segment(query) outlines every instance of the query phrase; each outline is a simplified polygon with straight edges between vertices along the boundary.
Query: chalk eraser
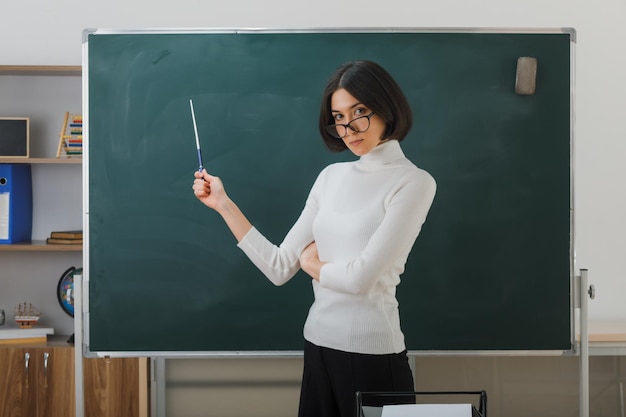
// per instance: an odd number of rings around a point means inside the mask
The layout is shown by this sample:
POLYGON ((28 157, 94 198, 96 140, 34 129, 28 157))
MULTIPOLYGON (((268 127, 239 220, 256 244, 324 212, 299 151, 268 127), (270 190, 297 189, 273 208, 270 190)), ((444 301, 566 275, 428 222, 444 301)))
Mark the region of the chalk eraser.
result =
POLYGON ((517 61, 517 65, 515 87, 515 93, 521 95, 531 95, 535 93, 536 86, 537 64, 537 59, 533 57, 519 57, 517 61))

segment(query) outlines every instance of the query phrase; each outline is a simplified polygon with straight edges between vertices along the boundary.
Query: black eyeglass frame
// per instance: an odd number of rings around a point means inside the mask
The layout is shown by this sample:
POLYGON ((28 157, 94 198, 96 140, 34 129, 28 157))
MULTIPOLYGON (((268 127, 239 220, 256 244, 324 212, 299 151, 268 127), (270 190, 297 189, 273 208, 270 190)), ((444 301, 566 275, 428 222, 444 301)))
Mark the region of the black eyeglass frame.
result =
POLYGON ((338 139, 344 139, 348 134, 348 128, 352 130, 353 132, 357 133, 361 133, 365 132, 370 128, 371 122, 371 117, 376 113, 372 111, 370 114, 364 116, 360 116, 351 120, 351 121, 346 124, 335 124, 327 125, 326 129, 329 134, 338 139), (356 121, 363 118, 367 118, 368 122, 368 126, 363 130, 358 130, 351 125, 356 121), (338 125, 344 127, 346 132, 343 136, 339 136, 337 129, 338 125))

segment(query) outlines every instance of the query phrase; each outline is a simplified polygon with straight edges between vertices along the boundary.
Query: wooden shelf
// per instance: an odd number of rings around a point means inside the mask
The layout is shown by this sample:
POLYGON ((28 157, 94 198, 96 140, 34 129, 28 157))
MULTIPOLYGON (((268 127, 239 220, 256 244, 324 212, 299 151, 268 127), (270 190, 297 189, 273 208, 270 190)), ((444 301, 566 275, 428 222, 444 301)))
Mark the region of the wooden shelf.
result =
MULTIPOLYGON (((82 76, 82 66, 54 65, 0 65, 0 76, 10 75, 25 76, 82 76)), ((0 157, 0 163, 45 164, 79 164, 83 162, 81 156, 70 158, 65 156, 61 158, 48 158, 42 157, 32 158, 8 157, 0 157)))
MULTIPOLYGON (((81 244, 75 245, 53 244, 48 244, 43 240, 34 240, 30 242, 11 244, 0 244, 0 251, 36 251, 40 252, 49 251, 61 252, 82 251, 83 245, 81 244)), ((31 164, 45 164, 56 165, 65 164, 63 165, 71 164, 78 165, 82 163, 82 158, 30 158, 8 157, 0 157, 0 163, 31 164)))
POLYGON ((47 76, 51 75, 58 76, 82 76, 82 66, 52 66, 30 65, 0 65, 0 75, 18 75, 22 76, 26 75, 33 76, 47 76))
POLYGON ((43 240, 34 240, 31 242, 20 243, 10 244, 0 244, 0 251, 38 251, 42 252, 44 251, 61 252, 78 251, 82 251, 84 245, 80 244, 76 245, 54 244, 48 244, 43 240))
POLYGON ((4 157, 0 157, 0 163, 25 164, 82 164, 82 158, 80 157, 69 158, 65 157, 59 158, 36 158, 4 157))

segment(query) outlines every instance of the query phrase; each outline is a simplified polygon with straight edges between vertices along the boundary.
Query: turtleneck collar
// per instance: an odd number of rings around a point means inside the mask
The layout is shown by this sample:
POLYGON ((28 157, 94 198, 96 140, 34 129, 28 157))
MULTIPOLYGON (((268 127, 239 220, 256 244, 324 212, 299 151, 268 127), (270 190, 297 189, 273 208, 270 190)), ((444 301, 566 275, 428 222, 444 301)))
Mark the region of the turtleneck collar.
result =
POLYGON ((393 139, 380 144, 364 155, 356 162, 356 166, 361 169, 368 171, 376 170, 392 164, 397 161, 406 159, 398 141, 393 139))

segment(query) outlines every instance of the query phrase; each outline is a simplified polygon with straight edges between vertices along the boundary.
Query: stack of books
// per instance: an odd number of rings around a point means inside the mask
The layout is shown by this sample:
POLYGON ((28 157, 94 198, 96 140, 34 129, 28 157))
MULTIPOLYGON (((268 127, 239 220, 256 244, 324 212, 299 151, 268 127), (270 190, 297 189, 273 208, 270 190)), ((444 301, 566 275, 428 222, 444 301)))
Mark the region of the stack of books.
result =
POLYGON ((54 328, 46 327, 33 326, 29 328, 23 328, 13 324, 7 323, 7 325, 0 327, 0 345, 14 343, 37 343, 46 342, 48 335, 54 335, 54 328))
POLYGON ((70 231, 55 231, 51 232, 50 237, 45 241, 49 244, 79 245, 83 245, 83 234, 82 230, 74 230, 70 231))

